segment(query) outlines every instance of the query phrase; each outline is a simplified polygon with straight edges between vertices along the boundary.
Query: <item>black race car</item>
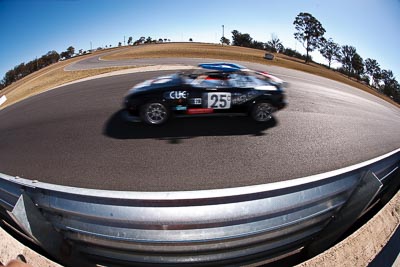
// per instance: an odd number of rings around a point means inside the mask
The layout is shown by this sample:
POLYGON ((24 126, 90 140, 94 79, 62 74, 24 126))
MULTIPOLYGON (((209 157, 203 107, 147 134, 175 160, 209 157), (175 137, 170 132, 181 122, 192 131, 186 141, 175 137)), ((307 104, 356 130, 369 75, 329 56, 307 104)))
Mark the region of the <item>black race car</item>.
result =
POLYGON ((284 108, 286 104, 282 80, 264 72, 254 71, 236 64, 226 63, 212 63, 208 64, 199 64, 200 69, 187 73, 180 73, 148 80, 138 84, 128 91, 124 101, 124 106, 128 112, 130 118, 134 121, 142 121, 151 125, 159 125, 164 123, 172 116, 176 117, 226 115, 248 115, 258 122, 266 122, 270 120, 274 111, 284 108))

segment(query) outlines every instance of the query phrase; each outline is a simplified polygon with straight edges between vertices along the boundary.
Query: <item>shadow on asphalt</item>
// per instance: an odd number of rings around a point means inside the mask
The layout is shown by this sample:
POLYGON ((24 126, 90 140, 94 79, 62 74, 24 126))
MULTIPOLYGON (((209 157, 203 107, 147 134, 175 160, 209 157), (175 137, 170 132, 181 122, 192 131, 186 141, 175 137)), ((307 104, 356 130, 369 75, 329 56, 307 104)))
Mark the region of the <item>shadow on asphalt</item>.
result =
POLYGON ((232 136, 241 135, 260 136, 265 135, 267 129, 274 127, 278 124, 274 118, 266 123, 256 123, 247 117, 212 117, 190 118, 180 118, 172 119, 165 124, 160 126, 151 126, 140 123, 129 122, 124 117, 123 109, 111 116, 104 126, 103 133, 105 136, 117 139, 155 139, 166 140, 173 144, 179 143, 181 140, 203 136, 232 136))

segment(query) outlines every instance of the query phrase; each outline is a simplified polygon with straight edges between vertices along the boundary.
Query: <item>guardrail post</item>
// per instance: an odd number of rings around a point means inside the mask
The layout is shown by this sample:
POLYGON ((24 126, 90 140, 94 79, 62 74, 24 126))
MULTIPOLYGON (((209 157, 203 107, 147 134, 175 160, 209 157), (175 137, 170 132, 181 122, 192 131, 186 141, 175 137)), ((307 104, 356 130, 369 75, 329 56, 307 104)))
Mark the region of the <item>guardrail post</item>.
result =
MULTIPOLYGON (((35 243, 41 247, 52 256, 65 264, 79 266, 84 262, 80 259, 76 259, 72 254, 72 249, 59 232, 57 232, 51 223, 44 217, 28 195, 26 193, 22 193, 12 211, 12 212, 7 211, 10 216, 14 221, 35 243)), ((85 261, 85 266, 90 266, 85 261)))
POLYGON ((52 255, 58 258, 59 250, 61 246, 62 242, 62 238, 60 234, 56 232, 52 225, 46 220, 26 193, 23 193, 19 198, 11 213, 9 213, 10 217, 16 222, 25 233, 35 241, 35 243, 43 248, 52 255))
POLYGON ((392 174, 390 180, 388 184, 388 188, 384 194, 381 198, 381 201, 384 205, 389 202, 391 198, 395 195, 400 188, 400 166, 399 166, 396 171, 392 174))
POLYGON ((335 215, 332 219, 313 241, 306 246, 304 250, 309 256, 313 257, 321 253, 333 245, 353 224, 364 212, 375 198, 379 191, 383 185, 373 172, 369 171, 362 176, 357 186, 352 193, 347 201, 339 211, 335 215))

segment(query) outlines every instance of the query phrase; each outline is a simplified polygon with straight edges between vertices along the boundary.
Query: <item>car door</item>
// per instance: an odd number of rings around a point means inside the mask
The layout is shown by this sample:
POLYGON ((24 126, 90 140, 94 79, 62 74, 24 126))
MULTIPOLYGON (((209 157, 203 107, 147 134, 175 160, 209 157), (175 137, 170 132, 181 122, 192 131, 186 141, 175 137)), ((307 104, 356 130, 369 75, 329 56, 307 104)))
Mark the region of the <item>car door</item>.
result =
POLYGON ((226 80, 208 78, 204 78, 201 82, 197 83, 196 86, 189 86, 187 90, 189 95, 188 100, 188 108, 197 108, 212 111, 225 110, 229 110, 231 106, 231 92, 227 85, 226 80))

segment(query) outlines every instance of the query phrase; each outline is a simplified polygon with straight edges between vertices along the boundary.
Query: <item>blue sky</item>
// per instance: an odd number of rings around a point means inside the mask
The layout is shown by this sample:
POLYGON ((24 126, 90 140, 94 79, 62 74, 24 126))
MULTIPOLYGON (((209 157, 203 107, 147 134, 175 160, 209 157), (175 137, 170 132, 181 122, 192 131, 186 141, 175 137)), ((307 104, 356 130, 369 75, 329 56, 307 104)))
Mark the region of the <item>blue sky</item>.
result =
MULTIPOLYGON (((340 0, 330 1, 304 0, 271 1, 261 0, 205 0, 199 1, 185 0, 24 0, 0 0, 0 23, 1 27, 0 58, 0 80, 6 71, 23 62, 27 62, 41 56, 51 50, 61 52, 71 45, 77 49, 90 49, 90 42, 94 48, 109 45, 115 46, 130 36, 135 40, 143 36, 155 38, 167 38, 173 41, 188 41, 190 37, 195 41, 217 43, 222 36, 222 25, 225 25, 225 36, 231 40, 231 31, 235 29, 243 33, 248 33, 256 40, 265 42, 271 39, 271 34, 276 34, 285 47, 289 47, 305 53, 304 47, 293 38, 294 28, 293 21, 299 12, 309 12, 319 20, 326 30, 325 36, 342 45, 353 45, 362 57, 376 59, 383 69, 391 69, 399 82, 400 79, 400 55, 399 51, 400 37, 400 0, 364 0, 346 1, 340 0)), ((313 57, 318 61, 324 60, 318 53, 313 53, 313 57)))

